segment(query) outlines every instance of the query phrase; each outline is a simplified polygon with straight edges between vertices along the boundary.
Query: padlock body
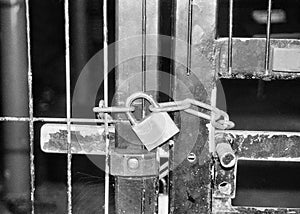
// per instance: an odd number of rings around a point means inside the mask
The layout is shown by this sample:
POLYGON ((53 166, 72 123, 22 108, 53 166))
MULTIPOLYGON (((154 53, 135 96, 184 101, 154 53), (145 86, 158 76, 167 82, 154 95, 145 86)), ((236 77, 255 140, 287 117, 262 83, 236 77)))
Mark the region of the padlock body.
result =
POLYGON ((144 144, 148 151, 150 151, 166 142, 169 139, 179 132, 178 128, 170 116, 165 112, 160 112, 158 113, 152 113, 140 122, 132 127, 134 131, 141 141, 144 144))

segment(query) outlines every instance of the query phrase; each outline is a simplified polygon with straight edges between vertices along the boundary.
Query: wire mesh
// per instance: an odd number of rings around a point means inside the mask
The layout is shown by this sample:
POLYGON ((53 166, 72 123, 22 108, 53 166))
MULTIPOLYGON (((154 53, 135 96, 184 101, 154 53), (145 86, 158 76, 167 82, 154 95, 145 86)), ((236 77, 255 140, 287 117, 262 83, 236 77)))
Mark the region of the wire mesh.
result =
MULTIPOLYGON (((29 122, 29 144, 30 152, 29 150, 30 162, 30 205, 31 213, 35 214, 35 191, 36 187, 35 178, 35 167, 34 144, 34 123, 38 121, 43 122, 66 122, 68 135, 67 139, 68 144, 67 155, 67 205, 68 213, 72 214, 72 182, 71 178, 72 174, 71 170, 72 166, 71 141, 71 123, 105 123, 106 133, 109 137, 108 128, 108 123, 113 123, 120 122, 120 120, 113 120, 106 117, 102 119, 75 118, 71 118, 71 103, 70 62, 70 25, 69 2, 68 0, 64 0, 64 10, 65 32, 65 57, 66 95, 66 117, 62 118, 50 117, 34 117, 33 96, 33 80, 32 67, 31 44, 31 40, 30 33, 31 35, 30 16, 30 0, 25 0, 26 29, 27 61, 27 75, 28 97, 28 111, 29 113, 27 117, 17 116, 0 116, 0 122, 29 122)), ((107 4, 105 1, 103 6, 104 18, 104 48, 106 51, 105 59, 107 60, 107 16, 107 4)), ((108 190, 109 188, 109 168, 108 171, 106 169, 105 198, 105 213, 108 214, 109 194, 108 190)), ((106 88, 104 97, 106 100, 106 106, 108 102, 107 61, 105 61, 104 65, 106 88)), ((109 143, 109 138, 107 137, 107 146, 109 143)), ((107 158, 109 151, 107 148, 107 158)), ((105 162, 109 163, 108 158, 105 162)))

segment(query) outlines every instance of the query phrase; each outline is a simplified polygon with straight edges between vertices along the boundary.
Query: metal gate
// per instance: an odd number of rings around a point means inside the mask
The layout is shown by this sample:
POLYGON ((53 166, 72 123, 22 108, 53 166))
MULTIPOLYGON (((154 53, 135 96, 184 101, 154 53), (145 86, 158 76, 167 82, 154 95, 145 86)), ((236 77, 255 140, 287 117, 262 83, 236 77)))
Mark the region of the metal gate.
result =
MULTIPOLYGON (((29 148, 31 213, 35 213, 35 168, 34 145, 34 122, 48 122, 63 123, 62 129, 66 129, 65 147, 56 150, 46 146, 43 141, 42 149, 47 152, 67 153, 67 195, 68 213, 72 213, 72 157, 75 153, 105 155, 105 199, 104 214, 112 212, 109 208, 109 190, 110 174, 115 176, 116 204, 116 213, 257 213, 300 213, 298 208, 262 208, 232 205, 232 199, 236 197, 237 166, 240 161, 265 160, 295 162, 299 161, 299 133, 250 131, 242 130, 215 130, 216 116, 214 110, 199 112, 208 115, 207 121, 183 111, 176 111, 172 116, 176 124, 181 129, 180 133, 154 152, 148 152, 132 130, 130 123, 123 114, 128 108, 116 111, 111 109, 112 117, 106 112, 98 115, 99 119, 77 118, 72 117, 72 105, 70 79, 70 32, 69 1, 64 1, 65 39, 66 116, 65 118, 34 117, 33 109, 31 50, 29 0, 25 0, 25 8, 22 1, 15 3, 6 3, 9 9, 1 22, 13 23, 14 28, 7 28, 4 38, 8 41, 8 58, 2 57, 5 82, 14 81, 14 70, 23 70, 27 67, 27 85, 23 84, 19 91, 6 85, 4 95, 16 90, 16 95, 6 99, 7 104, 0 121, 10 123, 23 123, 27 126, 7 126, 4 131, 8 135, 19 130, 27 131, 29 136, 28 144, 20 148, 25 150, 29 148), (80 126, 79 123, 105 124, 102 127, 89 126, 91 132, 98 133, 101 143, 106 146, 98 150, 97 146, 87 152, 80 144, 77 149, 72 138, 73 125, 86 130, 87 126, 80 126), (13 106, 17 104, 26 106, 23 91, 28 91, 28 106, 16 115, 13 106), (24 50, 13 49, 14 42, 20 40, 24 42, 24 50), (158 211, 162 203, 167 203, 167 211, 158 211), (110 132, 116 133, 113 149, 110 132), (160 194, 160 184, 163 184, 165 194, 160 194), (12 8, 17 6, 21 13, 15 13, 12 8), (17 57, 20 63, 12 63, 17 57), (21 40, 26 32, 26 41, 21 40), (22 19, 25 14, 26 21, 22 19), (17 38, 11 36, 15 34, 17 38)), ((124 106, 128 97, 135 92, 140 91, 149 93, 161 103, 182 100, 189 98, 211 105, 215 110, 217 100, 217 88, 216 83, 218 79, 259 79, 265 81, 295 79, 299 78, 299 40, 271 38, 271 26, 272 0, 268 0, 266 19, 266 38, 233 38, 234 18, 234 0, 228 0, 228 38, 218 38, 216 30, 217 10, 220 0, 175 0, 168 3, 157 0, 149 1, 145 0, 139 1, 116 1, 116 44, 112 47, 108 47, 107 26, 107 1, 103 1, 103 56, 103 67, 98 69, 103 72, 103 102, 93 110, 99 114, 100 109, 109 109, 109 90, 108 76, 111 69, 109 63, 110 59, 108 53, 111 48, 115 49, 115 84, 114 105, 118 107, 124 106), (162 9, 164 2, 168 8, 168 17, 164 16, 162 9), (163 25, 169 25, 166 31, 163 25)), ((141 110, 142 114, 136 113, 137 118, 146 116, 149 105, 144 101, 134 102, 134 107, 141 110)), ((45 125, 44 131, 57 130, 57 126, 45 125)), ((20 149, 17 144, 9 149, 20 149)), ((99 213, 103 210, 99 207, 99 213)))

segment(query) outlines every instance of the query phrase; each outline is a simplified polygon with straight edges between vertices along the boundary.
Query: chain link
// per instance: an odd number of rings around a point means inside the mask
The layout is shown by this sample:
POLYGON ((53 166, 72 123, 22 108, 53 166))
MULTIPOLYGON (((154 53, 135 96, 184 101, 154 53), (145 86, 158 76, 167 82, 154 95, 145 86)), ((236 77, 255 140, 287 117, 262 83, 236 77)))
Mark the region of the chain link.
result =
MULTIPOLYGON (((234 127, 234 122, 230 121, 227 113, 217 108, 210 105, 194 99, 187 98, 187 99, 180 101, 167 102, 159 103, 159 107, 155 107, 151 105, 149 106, 149 110, 153 112, 166 112, 183 111, 190 114, 195 116, 201 118, 211 121, 212 126, 218 129, 230 129, 234 127), (213 122, 211 115, 198 110, 199 109, 192 108, 193 106, 207 110, 213 113, 216 119, 213 122)), ((121 113, 132 112, 136 109, 133 107, 124 107, 120 106, 108 107, 103 107, 100 100, 99 107, 94 107, 93 110, 94 112, 99 114, 108 113, 121 113)))
POLYGON ((178 101, 162 103, 158 104, 160 105, 159 109, 152 106, 149 106, 150 111, 157 112, 166 112, 182 110, 197 117, 198 117, 211 121, 212 124, 215 128, 220 129, 229 129, 234 127, 234 123, 233 122, 229 120, 229 117, 227 113, 217 108, 197 100, 188 98, 182 101, 178 101), (214 113, 215 115, 215 121, 212 121, 211 115, 202 112, 191 108, 193 106, 194 106, 208 110, 214 113))

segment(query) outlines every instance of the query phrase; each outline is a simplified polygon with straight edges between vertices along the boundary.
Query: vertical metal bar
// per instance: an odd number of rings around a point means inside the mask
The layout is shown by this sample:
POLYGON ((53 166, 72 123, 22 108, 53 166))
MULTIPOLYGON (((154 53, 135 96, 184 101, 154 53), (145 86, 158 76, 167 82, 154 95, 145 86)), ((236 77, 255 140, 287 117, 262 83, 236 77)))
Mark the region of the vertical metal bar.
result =
POLYGON ((271 22, 272 6, 272 0, 268 0, 268 9, 267 20, 266 39, 265 56, 265 75, 268 75, 269 73, 269 64, 270 48, 270 40, 271 26, 271 22))
MULTIPOLYGON (((147 82, 146 75, 147 66, 146 62, 147 56, 146 57, 147 51, 146 37, 147 29, 147 16, 146 18, 147 8, 146 10, 147 1, 146 0, 142 0, 142 91, 145 92, 146 90, 146 80, 147 82)), ((146 113, 145 106, 145 100, 143 100, 142 103, 142 117, 145 117, 146 113)))
MULTIPOLYGON (((81 0, 73 0, 71 5, 70 6, 70 11, 72 19, 70 20, 71 34, 71 44, 72 42, 71 52, 72 62, 71 60, 72 70, 72 75, 71 84, 73 80, 75 81, 80 74, 80 72, 88 60, 88 53, 87 48, 88 44, 87 33, 87 1, 81 0)), ((85 92, 89 94, 89 91, 85 92)))
POLYGON ((232 72, 232 52, 233 46, 232 42, 233 32, 233 0, 229 0, 229 30, 228 47, 228 72, 231 76, 232 72))
MULTIPOLYGON (((211 121, 209 125, 209 150, 212 155, 215 156, 216 154, 215 135, 215 128, 212 124, 212 122, 215 122, 215 114, 212 110, 211 115, 211 121)), ((217 93, 217 86, 215 85, 211 92, 211 105, 214 107, 216 107, 217 93)))
POLYGON ((72 214, 72 188, 71 171, 72 164, 71 143, 71 97, 70 92, 71 94, 70 87, 70 30, 69 9, 69 1, 65 0, 64 5, 65 28, 65 62, 66 84, 66 103, 67 125, 67 204, 68 214, 72 214))
MULTIPOLYGON (((147 79, 146 74, 147 65, 146 63, 147 55, 146 57, 147 51, 146 37, 147 29, 147 19, 146 15, 147 11, 146 7, 147 5, 147 0, 142 0, 142 91, 145 92, 146 92, 146 83, 147 79)), ((141 210, 141 214, 144 214, 145 212, 145 204, 146 186, 144 178, 142 182, 143 187, 142 191, 141 210)), ((145 101, 143 98, 142 103, 142 117, 146 117, 145 101)))
MULTIPOLYGON (((104 56, 103 64, 104 86, 104 106, 108 108, 108 46, 108 40, 107 35, 108 37, 107 16, 107 1, 103 0, 103 37, 104 39, 103 44, 104 52, 103 50, 104 56)), ((105 202, 105 214, 109 214, 109 175, 110 171, 109 164, 109 138, 108 119, 108 115, 106 112, 104 116, 105 122, 105 151, 105 202)))
POLYGON ((188 27, 187 32, 188 30, 187 40, 188 44, 187 49, 187 75, 190 75, 191 73, 191 68, 192 46, 192 26, 193 8, 193 0, 189 0, 188 5, 188 27))
MULTIPOLYGON (((188 208, 188 213, 211 213, 210 206, 211 200, 210 196, 211 188, 210 182, 211 168, 210 164, 211 158, 209 151, 208 135, 206 127, 194 118, 184 114, 175 115, 175 120, 182 124, 189 124, 189 132, 181 132, 176 139, 174 146, 175 151, 173 155, 172 183, 171 196, 173 197, 170 202, 172 213, 186 213, 188 208), (192 152, 201 156, 199 160, 192 163, 192 168, 190 161, 185 161, 187 156, 187 152, 192 152), (194 146, 188 150, 185 144, 180 142, 195 142, 194 146), (187 172, 194 175, 185 183, 187 172), (188 195, 192 196, 194 202, 191 207, 191 202, 188 195), (196 140, 200 135, 202 140, 196 140), (186 151, 185 154, 178 152, 180 151, 186 151)), ((202 35, 194 34, 195 38, 192 45, 197 45, 215 43, 215 37, 217 0, 202 0, 197 2, 197 11, 194 7, 193 16, 202 21, 196 23, 204 30, 202 35)), ((197 100, 210 100, 212 87, 215 81, 214 60, 201 59, 199 56, 197 64, 201 67, 192 72, 199 78, 199 81, 190 81, 189 90, 197 100), (204 74, 201 70, 207 71, 204 74), (204 91, 205 95, 201 92, 204 91)), ((185 38, 187 34, 186 28, 181 27, 187 24, 187 1, 180 0, 176 0, 175 38, 185 38)), ((179 63, 174 63, 175 79, 174 86, 180 85, 180 77, 186 74, 186 69, 179 63)), ((175 40, 175 45, 174 59, 185 62, 186 58, 186 53, 182 51, 182 46, 181 42, 175 40)), ((194 48, 192 53, 196 56, 204 54, 202 52, 214 54, 214 45, 208 45, 201 48, 194 48)), ((182 87, 175 87, 173 91, 175 100, 185 99, 187 93, 182 90, 182 87)))
MULTIPOLYGON (((148 42, 148 34, 158 34, 157 20, 158 21, 158 5, 159 0, 146 1, 144 4, 146 8, 142 6, 143 1, 121 0, 123 1, 116 1, 116 41, 124 41, 126 45, 117 45, 116 56, 117 64, 123 66, 116 66, 116 105, 122 105, 128 96, 129 96, 139 88, 141 89, 141 80, 138 82, 128 82, 128 75, 134 75, 138 73, 142 76, 142 56, 136 59, 136 53, 142 53, 142 43, 135 43, 135 41, 130 38, 140 37, 142 41, 142 29, 143 15, 142 13, 147 11, 146 18, 144 15, 144 21, 147 33, 145 38, 147 41, 147 52, 144 48, 144 53, 153 53, 158 52, 157 41, 158 43, 158 38, 151 40, 152 42, 148 42)), ((143 202, 145 205, 145 213, 154 213, 157 196, 153 187, 153 183, 157 181, 155 177, 131 178, 117 177, 116 182, 116 213, 120 213, 141 214, 141 206, 143 202), (144 203, 142 200, 143 189, 145 189, 144 203)), ((129 139, 135 139, 136 136, 126 132, 126 138, 121 137, 120 133, 125 133, 127 124, 125 123, 118 123, 116 127, 116 139, 117 143, 115 146, 121 149, 128 148, 135 148, 142 153, 144 153, 141 147, 133 144, 129 139)), ((144 68, 150 68, 154 70, 157 68, 157 58, 152 56, 150 61, 146 54, 143 54, 144 60, 147 59, 144 68)), ((157 88, 157 83, 156 78, 147 79, 143 79, 148 81, 144 86, 147 90, 149 82, 153 83, 152 88, 157 88)), ((119 114, 116 116, 120 119, 123 118, 123 115, 119 114)), ((158 76, 157 72, 153 72, 154 77, 158 76)))
POLYGON ((30 179, 31 189, 30 193, 31 207, 31 213, 34 214, 35 190, 35 175, 34 154, 34 128, 33 107, 33 102, 32 81, 32 74, 31 53, 31 49, 30 28, 30 21, 29 4, 29 0, 25 0, 26 25, 27 46, 27 57, 28 87, 28 93, 29 117, 29 126, 30 146, 30 179))
MULTIPOLYGON (((11 1, 7 1, 1 0, 0 14, 1 42, 0 48, 1 64, 0 62, 1 70, 1 89, 0 91, 1 95, 2 115, 5 116, 23 117, 28 115, 28 97, 23 95, 28 93, 27 76, 28 72, 26 71, 27 67, 26 28, 26 15, 25 4, 23 0, 11 1)), ((30 146, 28 134, 28 124, 21 122, 6 122, 0 125, 2 125, 3 149, 3 157, 5 173, 4 179, 5 195, 13 199, 21 198, 29 203, 30 199, 30 158, 29 154, 30 146)))

